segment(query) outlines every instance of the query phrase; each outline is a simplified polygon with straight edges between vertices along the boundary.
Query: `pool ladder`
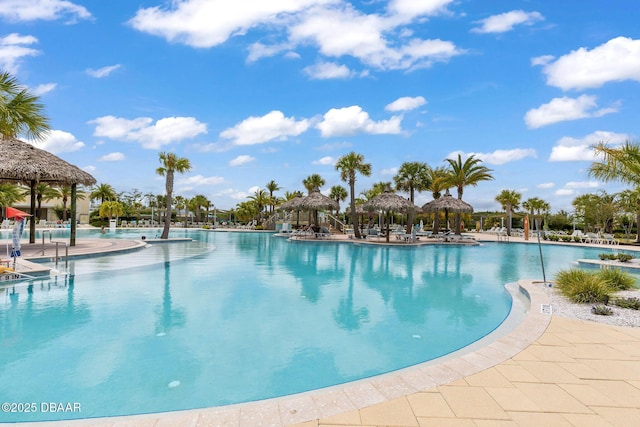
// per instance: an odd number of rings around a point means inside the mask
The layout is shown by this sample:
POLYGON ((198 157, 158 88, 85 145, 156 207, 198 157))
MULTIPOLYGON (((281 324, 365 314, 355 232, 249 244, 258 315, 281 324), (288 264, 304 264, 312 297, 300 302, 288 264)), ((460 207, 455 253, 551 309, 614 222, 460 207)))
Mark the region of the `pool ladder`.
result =
POLYGON ((67 242, 61 241, 53 241, 52 238, 51 230, 43 230, 42 237, 42 256, 46 255, 45 254, 45 232, 49 232, 50 239, 48 240, 52 243, 55 243, 56 247, 55 248, 55 265, 57 266, 60 258, 59 255, 59 245, 64 243, 65 247, 65 257, 64 255, 65 263, 65 269, 68 269, 68 264, 69 246, 67 242))

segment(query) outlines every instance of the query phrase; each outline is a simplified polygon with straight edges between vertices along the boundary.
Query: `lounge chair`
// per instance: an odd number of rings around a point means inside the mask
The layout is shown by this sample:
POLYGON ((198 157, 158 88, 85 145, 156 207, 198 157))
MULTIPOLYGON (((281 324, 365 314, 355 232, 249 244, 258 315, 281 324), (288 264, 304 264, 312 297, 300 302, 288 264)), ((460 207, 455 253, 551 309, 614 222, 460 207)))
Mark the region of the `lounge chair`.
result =
POLYGON ((612 234, 605 234, 607 233, 603 234, 601 239, 601 243, 605 244, 618 245, 619 243, 612 234))
POLYGON ((595 233, 586 233, 586 234, 582 241, 584 243, 594 243, 599 244, 603 243, 602 239, 595 233))

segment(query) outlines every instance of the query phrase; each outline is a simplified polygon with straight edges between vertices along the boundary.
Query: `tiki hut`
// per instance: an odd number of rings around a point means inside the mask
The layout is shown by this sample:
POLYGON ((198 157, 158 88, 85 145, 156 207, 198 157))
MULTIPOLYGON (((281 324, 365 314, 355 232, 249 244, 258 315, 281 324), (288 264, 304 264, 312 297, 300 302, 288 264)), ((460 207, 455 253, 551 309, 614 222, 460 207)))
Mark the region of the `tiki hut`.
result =
MULTIPOLYGON (((438 224, 438 218, 437 213, 441 211, 445 211, 445 215, 447 222, 449 212, 462 213, 473 213, 473 207, 469 204, 457 198, 454 198, 447 189, 445 195, 439 198, 425 204, 422 208, 424 212, 432 212, 436 213, 436 224, 434 227, 434 232, 437 232, 438 224)), ((455 234, 461 234, 460 223, 456 223, 456 230, 455 234)))
MULTIPOLYGON (((71 189, 71 230, 70 245, 75 247, 76 227, 76 196, 77 184, 86 185, 92 185, 96 183, 95 178, 88 173, 52 154, 15 138, 3 137, 0 140, 0 182, 11 182, 24 184, 30 187, 30 200, 31 212, 35 213, 36 203, 35 185, 40 182, 55 185, 69 185, 71 189)), ((35 243, 35 221, 31 220, 30 225, 30 233, 29 237, 30 243, 35 243)))
POLYGON ((338 210, 339 206, 338 202, 320 193, 319 188, 315 187, 308 196, 303 197, 299 204, 300 209, 314 211, 314 222, 317 227, 317 210, 338 210))
POLYGON ((386 241, 389 242, 389 220, 388 215, 392 212, 397 212, 406 213, 415 210, 415 206, 408 200, 394 193, 388 185, 387 185, 383 193, 371 199, 363 204, 364 210, 375 211, 373 210, 381 211, 385 214, 386 230, 386 241))
POLYGON ((296 192, 295 196, 291 199, 285 202, 278 207, 279 210, 292 211, 297 211, 296 226, 300 225, 299 224, 299 212, 301 208, 300 203, 302 200, 302 195, 300 192, 296 192))

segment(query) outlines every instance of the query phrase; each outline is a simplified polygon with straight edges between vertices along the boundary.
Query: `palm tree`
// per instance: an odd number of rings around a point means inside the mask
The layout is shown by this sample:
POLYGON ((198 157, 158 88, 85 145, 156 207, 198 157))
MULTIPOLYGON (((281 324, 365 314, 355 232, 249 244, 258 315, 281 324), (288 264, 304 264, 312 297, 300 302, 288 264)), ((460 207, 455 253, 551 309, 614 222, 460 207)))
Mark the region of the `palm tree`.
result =
POLYGON ((276 183, 273 179, 266 184, 265 188, 269 191, 270 207, 270 212, 269 210, 270 215, 272 215, 274 211, 277 200, 275 199, 274 198, 274 193, 282 188, 276 183))
POLYGON ((358 173, 364 176, 371 176, 371 164, 365 163, 363 155, 352 152, 339 158, 334 168, 339 171, 342 181, 349 183, 350 193, 350 213, 352 226, 354 227, 354 234, 356 238, 361 238, 360 234, 356 210, 355 197, 355 188, 356 176, 358 173))
POLYGON ((339 185, 336 185, 331 187, 329 197, 334 200, 339 204, 340 202, 345 200, 348 196, 348 194, 347 190, 343 187, 339 185))
POLYGON ((501 204, 502 208, 506 211, 508 219, 507 224, 507 235, 511 237, 512 218, 513 210, 519 209, 520 202, 521 198, 521 194, 513 190, 504 189, 497 197, 496 195, 496 201, 501 204))
MULTIPOLYGON (((449 174, 448 170, 444 167, 440 167, 432 168, 430 166, 428 172, 430 185, 428 189, 432 194, 433 199, 439 199, 442 195, 442 191, 450 189, 450 184, 448 182, 449 174)), ((435 211, 434 216, 433 228, 434 232, 438 232, 440 225, 440 214, 435 211)))
POLYGON ((309 194, 316 188, 320 188, 325 185, 325 180, 318 174, 313 174, 306 178, 302 181, 309 194))
POLYGON ((156 173, 166 177, 165 190, 166 188, 166 205, 165 220, 161 239, 168 239, 171 219, 171 213, 172 197, 174 181, 174 176, 176 172, 183 173, 191 169, 190 161, 186 158, 182 158, 173 153, 159 152, 159 159, 161 166, 156 169, 156 173))
POLYGON ((7 208, 5 207, 10 206, 23 199, 25 195, 25 192, 22 188, 15 184, 2 183, 0 186, 0 207, 7 208))
POLYGON ((259 217, 258 219, 261 219, 262 214, 265 207, 270 203, 270 199, 265 190, 261 189, 255 191, 254 195, 248 197, 256 207, 256 211, 259 217))
MULTIPOLYGON (((430 187, 429 177, 430 178, 428 165, 423 162, 404 162, 401 166, 397 174, 394 178, 395 186, 397 190, 408 192, 410 197, 410 201, 414 204, 414 194, 416 190, 419 192, 426 190, 430 187)), ((413 225, 413 211, 409 211, 407 215, 407 233, 410 233, 413 225)))
MULTIPOLYGON (((62 199, 62 220, 65 221, 67 220, 67 204, 71 195, 71 187, 67 185, 64 185, 55 190, 57 194, 55 197, 62 199)), ((85 195, 81 193, 77 193, 76 196, 77 199, 84 199, 85 195)))
POLYGON ((7 72, 2 72, 0 75, 0 137, 16 137, 23 134, 29 139, 39 140, 43 139, 46 134, 50 129, 49 120, 44 114, 44 106, 39 101, 39 97, 32 94, 26 89, 18 83, 16 79, 7 72))
POLYGON ((187 200, 182 196, 180 195, 176 195, 178 196, 173 197, 173 206, 174 204, 176 211, 177 209, 176 220, 176 224, 179 223, 180 215, 182 209, 185 209, 184 223, 185 229, 186 227, 186 204, 187 200))
POLYGON ((53 199, 59 196, 57 190, 52 187, 48 184, 44 183, 37 183, 35 189, 36 199, 37 203, 37 207, 36 211, 38 218, 43 219, 40 218, 41 212, 41 206, 43 201, 48 201, 53 199))
MULTIPOLYGON (((594 155, 603 157, 603 161, 593 163, 588 170, 588 174, 593 177, 608 182, 617 181, 630 184, 634 186, 634 191, 640 190, 640 145, 626 140, 624 144, 618 147, 613 147, 603 142, 600 142, 594 146, 594 155)), ((640 233, 637 233, 636 243, 640 243, 640 233)))
POLYGON ((111 185, 104 183, 95 186, 91 191, 89 196, 91 201, 92 200, 100 199, 101 204, 108 200, 116 200, 117 196, 115 189, 111 185))
MULTIPOLYGON (((462 199, 464 188, 467 186, 477 186, 479 182, 494 179, 489 168, 485 166, 481 165, 482 160, 471 154, 463 163, 461 154, 458 154, 457 159, 446 159, 449 165, 449 175, 448 180, 451 187, 456 187, 458 199, 462 199)), ((456 234, 460 234, 461 217, 461 213, 456 213, 456 234)))

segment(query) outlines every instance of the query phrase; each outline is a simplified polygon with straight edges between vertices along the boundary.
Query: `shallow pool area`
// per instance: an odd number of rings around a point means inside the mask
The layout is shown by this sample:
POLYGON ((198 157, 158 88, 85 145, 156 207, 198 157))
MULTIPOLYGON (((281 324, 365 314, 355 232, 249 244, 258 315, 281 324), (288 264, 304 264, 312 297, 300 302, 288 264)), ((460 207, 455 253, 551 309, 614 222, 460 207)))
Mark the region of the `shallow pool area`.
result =
MULTIPOLYGON (((73 260, 69 264, 70 275, 37 280, 3 290, 0 299, 0 385, 0 400, 12 402, 42 402, 81 403, 82 412, 2 414, 1 421, 29 421, 96 417, 166 411, 224 405, 286 395, 352 381, 424 362, 462 348, 497 328, 510 312, 511 300, 503 285, 521 278, 542 278, 537 245, 487 243, 480 246, 429 245, 418 247, 379 246, 326 242, 292 242, 264 233, 226 233, 183 230, 174 237, 192 237, 194 242, 161 243, 132 253, 73 260)), ((550 246, 543 247, 547 278, 581 258, 597 258, 598 248, 550 246)), ((149 234, 149 230, 125 230, 116 237, 134 238, 149 234)))

